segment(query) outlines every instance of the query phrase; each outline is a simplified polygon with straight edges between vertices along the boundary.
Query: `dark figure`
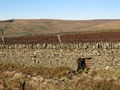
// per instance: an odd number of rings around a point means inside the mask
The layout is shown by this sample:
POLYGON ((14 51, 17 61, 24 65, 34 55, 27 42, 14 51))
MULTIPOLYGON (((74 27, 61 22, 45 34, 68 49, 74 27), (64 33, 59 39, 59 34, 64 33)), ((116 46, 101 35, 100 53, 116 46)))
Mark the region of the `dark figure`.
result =
POLYGON ((83 70, 87 67, 85 61, 85 59, 93 59, 91 57, 89 58, 78 58, 77 62, 78 66, 77 71, 82 70, 83 70))
POLYGON ((86 68, 85 59, 86 58, 78 58, 77 63, 78 64, 77 71, 82 70, 84 70, 86 68))
POLYGON ((22 82, 21 84, 20 82, 20 90, 25 90, 25 88, 26 82, 22 82))

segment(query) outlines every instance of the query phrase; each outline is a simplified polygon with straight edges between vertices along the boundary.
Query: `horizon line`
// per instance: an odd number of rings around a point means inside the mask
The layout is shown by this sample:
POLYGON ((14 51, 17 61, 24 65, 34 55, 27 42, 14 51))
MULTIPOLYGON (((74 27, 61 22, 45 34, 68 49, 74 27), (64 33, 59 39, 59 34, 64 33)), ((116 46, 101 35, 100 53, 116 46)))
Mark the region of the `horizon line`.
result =
POLYGON ((54 19, 55 18, 51 19, 53 18, 48 19, 50 18, 36 18, 38 19, 34 18, 25 18, 27 19, 23 18, 24 19, 20 18, 14 18, 10 19, 0 19, 0 21, 15 20, 58 20, 71 21, 83 21, 96 20, 120 20, 120 19, 113 19, 115 18, 111 19, 107 18, 109 19, 101 19, 103 18, 99 19, 56 19, 58 18, 54 19))

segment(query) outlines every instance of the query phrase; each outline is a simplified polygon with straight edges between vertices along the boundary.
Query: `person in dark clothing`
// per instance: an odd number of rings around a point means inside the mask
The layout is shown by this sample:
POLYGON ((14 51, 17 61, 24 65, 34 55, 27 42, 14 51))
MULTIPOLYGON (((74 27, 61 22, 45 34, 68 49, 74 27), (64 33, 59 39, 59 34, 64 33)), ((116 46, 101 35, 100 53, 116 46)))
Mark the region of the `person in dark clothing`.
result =
POLYGON ((92 59, 92 57, 88 58, 80 58, 82 57, 78 58, 77 63, 78 64, 77 71, 82 70, 83 70, 87 67, 85 61, 85 59, 92 59))
POLYGON ((78 58, 77 63, 78 64, 77 71, 82 70, 84 70, 86 68, 85 59, 86 58, 78 58))

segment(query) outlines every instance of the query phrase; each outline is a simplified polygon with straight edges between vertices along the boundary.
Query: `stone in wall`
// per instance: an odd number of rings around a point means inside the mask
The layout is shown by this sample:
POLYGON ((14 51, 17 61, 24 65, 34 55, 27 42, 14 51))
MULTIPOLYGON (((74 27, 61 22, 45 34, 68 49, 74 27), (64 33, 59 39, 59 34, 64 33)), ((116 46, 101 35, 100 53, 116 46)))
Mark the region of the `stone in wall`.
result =
POLYGON ((6 45, 8 47, 5 49, 4 50, 3 45, 0 45, 0 62, 3 63, 8 63, 8 62, 12 63, 16 63, 22 65, 27 65, 31 66, 31 65, 47 67, 68 67, 74 69, 75 71, 77 67, 77 63, 76 60, 80 57, 92 57, 93 62, 94 60, 94 64, 91 68, 95 69, 100 68, 104 68, 107 66, 111 67, 112 68, 120 68, 120 47, 120 43, 105 43, 99 42, 101 43, 88 43, 70 44, 64 44, 60 45, 58 44, 56 45, 48 44, 46 48, 45 44, 24 45, 24 44, 6 45))

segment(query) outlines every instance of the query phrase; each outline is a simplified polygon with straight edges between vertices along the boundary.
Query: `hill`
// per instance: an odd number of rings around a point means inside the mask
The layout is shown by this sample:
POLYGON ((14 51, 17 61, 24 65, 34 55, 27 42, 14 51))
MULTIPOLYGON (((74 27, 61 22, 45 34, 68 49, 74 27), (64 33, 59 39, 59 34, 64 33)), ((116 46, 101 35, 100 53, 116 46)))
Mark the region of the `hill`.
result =
POLYGON ((120 29, 120 20, 62 20, 46 19, 27 19, 29 20, 25 19, 14 19, 12 20, 0 21, 0 32, 1 30, 0 37, 4 32, 4 36, 10 36, 8 37, 15 36, 30 35, 34 34, 38 34, 55 33, 72 32, 89 32, 87 31, 91 32, 106 31, 112 30, 113 31, 119 31, 120 29))

